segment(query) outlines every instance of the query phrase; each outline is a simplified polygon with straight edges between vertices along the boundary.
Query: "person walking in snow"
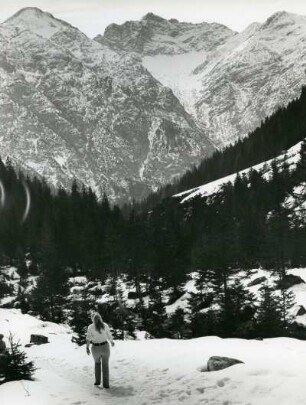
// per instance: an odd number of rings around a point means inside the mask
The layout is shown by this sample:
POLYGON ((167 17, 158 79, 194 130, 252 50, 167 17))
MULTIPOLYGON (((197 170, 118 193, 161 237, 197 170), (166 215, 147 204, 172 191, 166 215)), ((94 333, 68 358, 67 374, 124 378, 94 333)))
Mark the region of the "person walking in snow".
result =
POLYGON ((95 365, 95 385, 101 385, 101 360, 102 360, 103 388, 109 388, 109 366, 110 350, 109 341, 113 347, 114 345, 113 338, 108 325, 104 323, 99 313, 93 313, 92 319, 93 323, 89 325, 86 338, 86 350, 88 355, 90 355, 90 343, 91 345, 91 352, 94 359, 95 365))

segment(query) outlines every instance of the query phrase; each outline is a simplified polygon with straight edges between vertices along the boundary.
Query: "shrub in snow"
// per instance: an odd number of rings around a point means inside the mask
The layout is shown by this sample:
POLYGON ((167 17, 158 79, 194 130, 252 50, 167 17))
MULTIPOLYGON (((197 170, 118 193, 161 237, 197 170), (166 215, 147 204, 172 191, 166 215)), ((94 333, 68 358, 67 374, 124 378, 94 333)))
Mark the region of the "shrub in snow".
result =
POLYGON ((10 334, 9 339, 9 347, 7 353, 2 357, 0 365, 0 384, 10 381, 21 380, 31 380, 33 375, 36 370, 32 361, 27 361, 26 353, 20 350, 21 345, 19 342, 15 342, 12 334, 10 334))

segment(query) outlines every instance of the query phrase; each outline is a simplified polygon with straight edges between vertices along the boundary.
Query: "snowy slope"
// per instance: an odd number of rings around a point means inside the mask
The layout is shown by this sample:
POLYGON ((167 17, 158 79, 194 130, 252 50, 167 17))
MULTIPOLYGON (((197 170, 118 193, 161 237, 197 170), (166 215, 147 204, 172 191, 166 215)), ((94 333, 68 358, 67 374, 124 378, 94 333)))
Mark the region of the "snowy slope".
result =
POLYGON ((85 347, 78 347, 71 342, 69 330, 65 327, 39 321, 27 315, 22 315, 16 310, 0 310, 0 325, 6 337, 10 330, 20 337, 23 343, 29 342, 30 333, 37 332, 45 333, 49 338, 50 344, 25 348, 29 358, 34 360, 38 369, 34 381, 11 382, 0 386, 1 405, 21 404, 42 405, 94 405, 102 403, 106 405, 136 405, 163 404, 176 405, 180 403, 191 405, 205 404, 224 405, 304 405, 306 393, 304 378, 306 370, 306 342, 282 338, 259 341, 247 341, 239 339, 222 339, 214 337, 201 338, 190 340, 173 340, 117 341, 111 356, 111 387, 109 391, 99 389, 93 386, 93 360, 85 354, 85 347), (205 367, 208 358, 213 355, 223 355, 240 359, 245 363, 218 372, 202 373, 200 369, 205 367))
POLYGON ((181 174, 190 166, 213 151, 214 147, 170 90, 157 81, 134 56, 115 51, 91 39, 74 27, 36 8, 25 8, 0 25, 0 141, 2 158, 10 157, 14 163, 29 172, 43 176, 54 186, 69 187, 74 177, 91 188, 100 196, 105 190, 111 199, 117 201, 143 197, 153 189, 181 174))
MULTIPOLYGON (((86 296, 91 299, 92 303, 113 303, 114 297, 108 293, 111 279, 108 279, 103 283, 99 281, 88 281, 87 276, 78 276, 69 278, 70 293, 68 299, 70 303, 82 301, 86 291, 86 296)), ((250 293, 254 294, 254 305, 258 304, 260 297, 260 289, 268 282, 274 289, 279 279, 277 274, 270 270, 266 270, 258 267, 257 269, 237 271, 230 279, 230 283, 239 280, 250 293)), ((0 300, 0 307, 5 307, 18 308, 18 293, 20 287, 26 296, 36 284, 37 276, 30 276, 27 280, 26 285, 20 286, 20 278, 15 267, 4 267, 0 269, 0 281, 5 280, 7 285, 13 286, 13 290, 0 300)), ((163 300, 166 312, 169 316, 175 312, 177 308, 183 308, 186 312, 186 320, 189 319, 190 310, 188 301, 192 293, 197 293, 196 280, 198 276, 198 272, 194 272, 188 275, 188 278, 182 290, 182 296, 172 303, 168 305, 172 290, 163 290, 163 300)), ((287 270, 287 274, 298 276, 304 283, 297 283, 288 289, 294 293, 295 299, 295 303, 291 310, 291 314, 297 323, 301 324, 306 326, 306 315, 298 315, 301 306, 306 309, 306 268, 291 268, 287 270)), ((135 287, 128 282, 123 274, 117 281, 117 288, 122 294, 122 299, 127 308, 133 309, 139 303, 139 299, 129 297, 129 293, 136 294, 135 287)), ((143 296, 144 305, 148 305, 150 300, 150 296, 143 296)), ((146 284, 141 282, 141 288, 143 295, 146 290, 146 284)), ((139 331, 137 333, 144 335, 145 331, 139 331)), ((275 289, 277 295, 280 290, 275 289)))
MULTIPOLYGON (((259 300, 260 296, 260 289, 267 284, 274 288, 279 278, 277 274, 271 271, 260 268, 256 269, 248 270, 242 270, 236 273, 229 282, 233 282, 238 279, 242 284, 250 293, 254 294, 255 300, 259 300)), ((287 290, 290 291, 295 295, 295 302, 290 311, 290 313, 298 324, 306 326, 306 315, 298 315, 300 307, 304 307, 306 310, 306 268, 293 268, 287 270, 287 275, 293 275, 299 277, 304 283, 294 285, 287 290)), ((188 301, 191 296, 191 293, 197 293, 195 282, 199 273, 195 272, 190 275, 190 279, 186 284, 184 288, 184 294, 174 303, 166 307, 167 313, 171 314, 178 308, 183 308, 187 313, 191 310, 188 307, 188 301)), ((202 311, 206 311, 208 309, 203 309, 202 311)), ((279 290, 275 290, 277 295, 278 291, 279 290)))
MULTIPOLYGON (((270 177, 272 172, 271 169, 271 165, 274 159, 266 161, 259 164, 243 170, 238 173, 234 173, 223 178, 218 179, 214 181, 195 188, 193 189, 182 192, 173 197, 181 199, 180 203, 184 203, 195 197, 201 197, 211 196, 221 191, 223 186, 228 183, 234 183, 236 178, 238 174, 241 176, 249 174, 251 170, 262 171, 266 180, 270 177)), ((275 159, 280 168, 285 161, 288 165, 290 170, 294 169, 297 162, 299 161, 300 157, 301 141, 299 143, 290 148, 286 153, 282 154, 275 159)))
POLYGON ((279 11, 273 15, 263 24, 253 23, 241 33, 236 33, 216 24, 190 24, 153 17, 136 22, 128 22, 120 26, 114 24, 107 28, 103 36, 96 38, 99 42, 108 44, 114 49, 120 48, 137 54, 147 69, 163 84, 170 87, 182 103, 188 112, 190 112, 216 145, 225 146, 253 131, 264 118, 272 114, 279 106, 283 106, 299 95, 302 85, 306 84, 305 66, 306 42, 306 17, 279 11), (187 28, 189 33, 193 33, 192 39, 184 43, 183 39, 187 28))

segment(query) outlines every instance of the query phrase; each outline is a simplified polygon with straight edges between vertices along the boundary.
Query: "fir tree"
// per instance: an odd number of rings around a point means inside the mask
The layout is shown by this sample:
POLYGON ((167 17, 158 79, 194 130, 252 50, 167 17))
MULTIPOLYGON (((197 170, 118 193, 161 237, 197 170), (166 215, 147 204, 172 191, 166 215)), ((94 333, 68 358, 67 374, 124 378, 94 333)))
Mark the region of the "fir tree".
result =
POLYGON ((283 316, 281 302, 280 298, 275 294, 275 289, 270 286, 266 285, 261 288, 259 305, 257 313, 257 324, 256 331, 259 337, 265 337, 263 338, 280 336, 284 333, 283 324, 283 316))
POLYGON ((165 337, 167 334, 164 328, 165 323, 167 319, 167 315, 166 313, 165 306, 160 288, 159 282, 152 282, 150 289, 149 296, 149 302, 147 310, 146 319, 146 324, 145 326, 147 331, 153 336, 157 338, 165 337))
POLYGON ((293 292, 285 289, 281 289, 281 293, 280 304, 281 312, 283 327, 287 328, 292 324, 293 320, 293 315, 291 311, 291 310, 294 306, 296 304, 295 300, 295 296, 293 292))
POLYGON ((50 269, 43 272, 39 277, 35 288, 34 288, 30 297, 30 304, 31 308, 39 313, 42 319, 54 322, 63 322, 65 318, 64 307, 68 291, 67 276, 61 268, 53 268, 53 271, 50 269))
POLYGON ((90 322, 90 313, 93 308, 93 303, 88 292, 86 288, 83 289, 81 299, 76 301, 72 301, 70 305, 72 307, 69 319, 69 323, 76 336, 73 337, 73 341, 80 345, 80 346, 86 343, 86 335, 88 326, 90 322))
POLYGON ((9 345, 8 352, 2 366, 0 370, 0 376, 4 377, 2 383, 10 381, 21 380, 31 380, 35 371, 34 363, 31 361, 27 361, 27 357, 26 353, 20 350, 21 344, 14 341, 14 336, 10 333, 9 340, 9 345))
POLYGON ((185 311, 181 308, 177 308, 175 311, 168 319, 165 326, 166 328, 170 333, 171 337, 178 339, 181 339, 186 336, 187 332, 187 324, 185 318, 185 311))

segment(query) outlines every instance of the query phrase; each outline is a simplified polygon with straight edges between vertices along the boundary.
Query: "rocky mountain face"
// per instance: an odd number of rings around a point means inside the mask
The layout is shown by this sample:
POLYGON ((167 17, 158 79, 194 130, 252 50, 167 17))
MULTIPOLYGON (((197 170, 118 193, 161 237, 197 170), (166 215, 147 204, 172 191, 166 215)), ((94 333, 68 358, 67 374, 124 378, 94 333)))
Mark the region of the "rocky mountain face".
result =
POLYGON ((89 38, 77 29, 47 13, 35 8, 28 8, 20 11, 0 26, 0 134, 1 158, 10 157, 14 164, 29 172, 43 176, 55 186, 69 187, 74 177, 100 194, 105 191, 113 201, 120 202, 135 198, 141 198, 160 185, 183 173, 187 168, 213 152, 214 146, 195 122, 194 118, 187 112, 172 91, 164 86, 152 76, 137 57, 124 51, 112 50, 108 44, 102 44, 89 38))
POLYGON ((184 106, 215 145, 222 147, 243 137, 256 128, 267 116, 299 95, 301 88, 306 82, 306 17, 279 11, 262 24, 254 23, 241 33, 235 33, 218 24, 192 24, 180 23, 175 20, 166 20, 150 14, 140 21, 126 23, 120 26, 113 24, 106 29, 104 35, 96 38, 99 43, 108 45, 113 49, 120 49, 136 53, 145 67, 163 84, 171 88, 184 106))
POLYGON ((232 37, 235 33, 223 25, 214 23, 210 24, 205 22, 198 24, 180 22, 176 19, 166 20, 149 12, 141 21, 128 21, 122 25, 112 24, 106 28, 104 35, 100 35, 95 38, 99 42, 109 46, 114 49, 124 50, 130 52, 135 52, 143 56, 166 55, 174 55, 181 54, 192 51, 203 51, 208 52, 223 44, 228 38, 232 37))

